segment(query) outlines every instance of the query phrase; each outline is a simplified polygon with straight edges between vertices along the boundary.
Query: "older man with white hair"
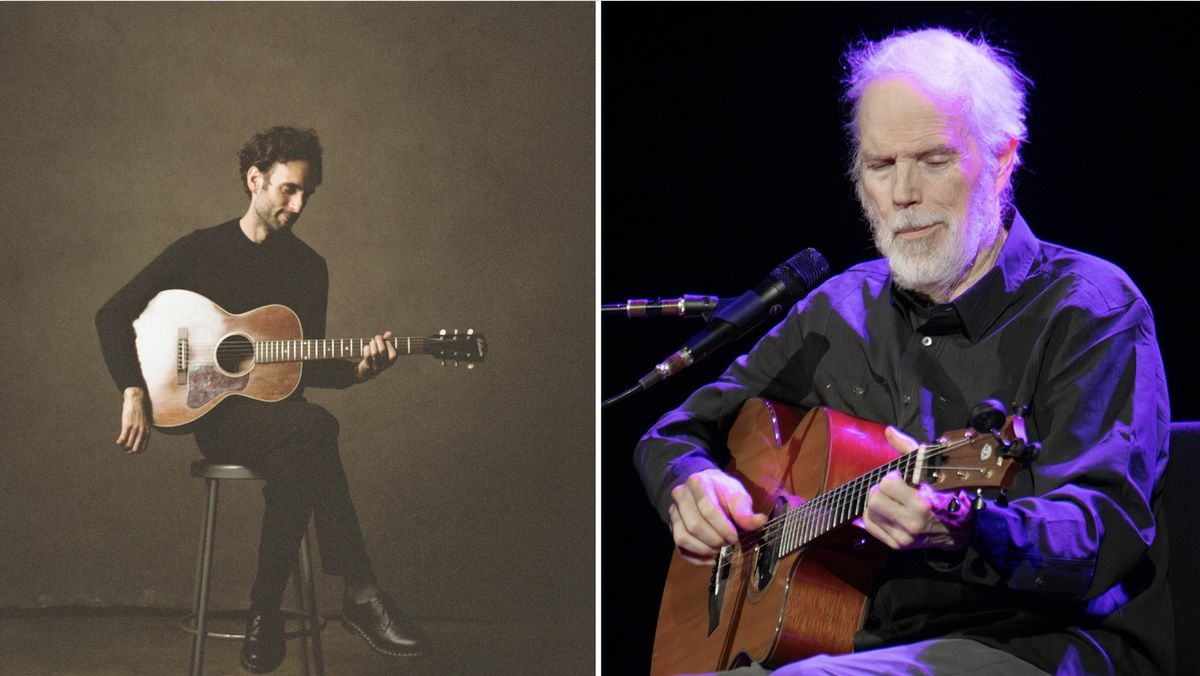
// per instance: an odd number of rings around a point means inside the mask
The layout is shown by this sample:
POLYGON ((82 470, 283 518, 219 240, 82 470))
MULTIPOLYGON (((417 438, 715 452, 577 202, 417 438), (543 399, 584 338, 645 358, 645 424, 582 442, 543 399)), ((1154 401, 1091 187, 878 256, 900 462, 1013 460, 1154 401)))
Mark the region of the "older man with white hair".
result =
POLYGON ((972 406, 988 398, 1027 405, 1027 435, 1043 444, 1042 457, 1014 480, 1007 505, 968 510, 956 496, 910 485, 894 472, 872 487, 860 525, 893 551, 874 586, 851 653, 773 666, 778 674, 839 673, 1168 673, 1173 669, 1171 609, 1166 584, 1166 540, 1160 499, 1170 420, 1166 384, 1149 306, 1127 276, 1109 262, 1038 240, 1012 204, 1012 176, 1025 136, 1025 77, 997 49, 943 29, 900 33, 849 51, 846 95, 854 113, 848 127, 853 153, 850 173, 882 259, 857 265, 825 282, 722 376, 659 420, 637 446, 636 461, 646 487, 685 559, 711 566, 720 548, 766 523, 741 483, 721 470, 725 434, 743 402, 759 396, 804 408, 825 406, 891 426, 886 438, 900 452, 965 424, 972 406))

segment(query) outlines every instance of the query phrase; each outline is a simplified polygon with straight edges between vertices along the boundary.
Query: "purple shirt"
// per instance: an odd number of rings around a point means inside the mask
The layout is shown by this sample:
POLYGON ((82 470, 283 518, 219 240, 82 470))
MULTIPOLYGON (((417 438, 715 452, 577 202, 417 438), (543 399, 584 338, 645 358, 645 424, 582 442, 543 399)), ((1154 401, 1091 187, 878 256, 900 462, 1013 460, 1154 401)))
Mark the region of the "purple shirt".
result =
POLYGON ((663 416, 640 441, 634 457, 650 498, 666 521, 671 489, 696 471, 720 466, 728 458, 724 438, 743 401, 760 396, 804 408, 827 406, 866 419, 895 425, 919 440, 932 440, 944 431, 966 428, 969 408, 987 398, 1028 405, 1028 437, 1043 444, 1041 458, 1014 480, 1007 508, 991 504, 978 514, 974 539, 964 551, 923 550, 893 553, 878 582, 856 649, 948 636, 968 637, 1007 651, 1052 672, 1068 664, 1091 673, 1161 673, 1173 665, 1172 615, 1166 584, 1167 553, 1160 494, 1168 458, 1169 403, 1151 310, 1123 271, 1098 258, 1037 240, 1019 214, 1014 214, 997 265, 963 295, 944 305, 927 304, 893 287, 885 260, 860 264, 827 281, 793 308, 786 318, 712 384, 699 389, 677 409, 663 416))

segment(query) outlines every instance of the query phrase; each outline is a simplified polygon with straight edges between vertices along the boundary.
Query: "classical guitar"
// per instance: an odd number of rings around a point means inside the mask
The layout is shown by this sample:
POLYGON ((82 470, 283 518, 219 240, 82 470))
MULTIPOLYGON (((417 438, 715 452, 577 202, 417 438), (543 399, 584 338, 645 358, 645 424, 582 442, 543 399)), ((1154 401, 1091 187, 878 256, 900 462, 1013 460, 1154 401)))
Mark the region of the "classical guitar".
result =
POLYGON ((911 484, 926 483, 939 490, 977 488, 976 506, 982 505, 982 488, 1008 488, 1020 465, 1036 456, 1038 445, 1025 443, 1023 419, 982 405, 973 411, 972 428, 946 434, 936 442, 899 457, 883 437, 886 426, 821 407, 808 412, 754 398, 744 405, 727 439, 733 459, 725 470, 740 480, 751 495, 756 511, 771 515, 763 529, 742 534, 738 544, 723 547, 712 569, 687 564, 676 549, 669 568, 659 613, 651 671, 653 676, 729 669, 755 662, 774 666, 822 653, 850 653, 853 635, 862 625, 870 586, 890 550, 850 522, 863 515, 869 488, 890 472, 899 471, 911 484))
MULTIPOLYGON (((162 428, 177 427, 198 419, 227 397, 237 395, 274 403, 287 397, 299 386, 303 361, 360 358, 369 339, 303 339, 300 320, 294 312, 283 305, 269 305, 234 316, 203 296, 191 291, 172 289, 157 294, 133 325, 136 335, 136 347, 152 408, 154 425, 162 428)), ((468 369, 484 359, 486 346, 483 336, 469 329, 464 333, 441 331, 438 335, 426 337, 395 337, 389 340, 400 355, 427 354, 445 362, 465 363, 468 369)))

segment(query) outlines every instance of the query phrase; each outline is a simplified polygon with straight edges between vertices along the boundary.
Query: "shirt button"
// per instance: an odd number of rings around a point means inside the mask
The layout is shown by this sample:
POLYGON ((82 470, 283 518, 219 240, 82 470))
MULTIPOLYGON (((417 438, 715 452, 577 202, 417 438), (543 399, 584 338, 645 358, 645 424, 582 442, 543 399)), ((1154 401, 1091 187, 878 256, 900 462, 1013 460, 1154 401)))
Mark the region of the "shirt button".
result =
POLYGON ((905 395, 903 399, 903 402, 905 406, 907 406, 911 404, 911 396, 907 395, 905 395))
POLYGON ((865 388, 861 385, 857 385, 853 387, 853 394, 861 396, 865 392, 865 388))
POLYGON ((1043 586, 1046 580, 1043 575, 1038 575, 1035 580, 1035 585, 1039 587, 1043 586))
POLYGON ((921 343, 924 346, 928 347, 932 345, 933 341, 931 337, 926 336, 922 338, 921 343))

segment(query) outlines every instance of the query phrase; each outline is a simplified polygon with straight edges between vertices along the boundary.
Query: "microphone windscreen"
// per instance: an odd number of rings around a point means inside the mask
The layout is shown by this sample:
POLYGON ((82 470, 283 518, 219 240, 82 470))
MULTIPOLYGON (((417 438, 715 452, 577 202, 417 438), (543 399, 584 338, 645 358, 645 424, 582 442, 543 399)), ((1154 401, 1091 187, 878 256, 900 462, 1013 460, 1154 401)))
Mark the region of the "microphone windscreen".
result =
POLYGON ((804 295, 822 281, 829 273, 830 267, 823 255, 813 248, 808 248, 793 256, 778 267, 772 272, 772 276, 783 283, 788 293, 799 297, 804 295))

